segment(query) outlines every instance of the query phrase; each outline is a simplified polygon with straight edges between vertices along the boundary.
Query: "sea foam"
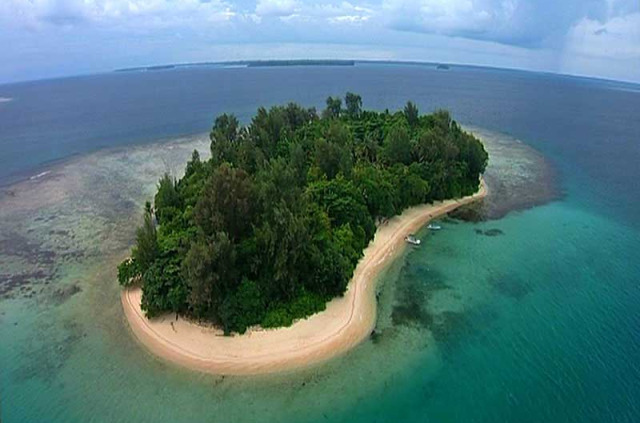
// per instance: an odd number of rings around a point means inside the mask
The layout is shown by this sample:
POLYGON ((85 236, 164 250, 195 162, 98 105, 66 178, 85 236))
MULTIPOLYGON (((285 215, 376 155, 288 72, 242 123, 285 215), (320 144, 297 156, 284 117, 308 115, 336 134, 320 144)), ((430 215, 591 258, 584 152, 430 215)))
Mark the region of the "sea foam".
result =
POLYGON ((30 177, 29 179, 32 180, 36 180, 42 177, 47 175, 48 174, 52 172, 50 171, 45 171, 40 173, 39 173, 30 177))

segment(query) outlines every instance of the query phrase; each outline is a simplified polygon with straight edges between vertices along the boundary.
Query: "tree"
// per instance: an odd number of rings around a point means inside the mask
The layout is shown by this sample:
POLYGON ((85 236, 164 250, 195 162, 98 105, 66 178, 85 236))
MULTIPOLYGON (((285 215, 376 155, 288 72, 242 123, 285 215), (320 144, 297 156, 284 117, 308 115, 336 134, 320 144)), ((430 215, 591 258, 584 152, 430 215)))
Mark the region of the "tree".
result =
POLYGON ((287 116, 285 112, 282 108, 274 107, 268 111, 264 108, 259 108, 257 114, 253 119, 249 131, 250 137, 257 147, 259 148, 266 159, 274 157, 278 154, 278 148, 279 144, 286 144, 285 142, 289 132, 291 129, 287 120, 287 116))
POLYGON ((435 128, 439 131, 441 135, 447 134, 451 127, 452 121, 450 113, 446 110, 439 109, 431 115, 431 119, 435 128))
POLYGON ((189 292, 187 300, 189 307, 197 317, 218 321, 219 309, 225 298, 234 289, 237 282, 237 272, 235 268, 236 252, 229 238, 225 232, 217 232, 211 237, 209 242, 199 241, 192 245, 183 262, 182 270, 189 292))
POLYGON ((391 175, 386 171, 375 167, 371 165, 363 165, 356 168, 354 174, 354 182, 358 188, 362 193, 368 209, 371 215, 375 217, 392 217, 395 213, 394 199, 397 195, 393 185, 391 175))
POLYGON ((307 174, 309 166, 307 154, 304 149, 300 144, 292 144, 290 148, 289 158, 291 166, 294 171, 298 184, 302 185, 306 182, 307 174))
POLYGON ((324 117, 327 119, 334 119, 339 117, 341 113, 342 101, 339 97, 334 97, 329 96, 326 101, 326 108, 324 112, 324 117))
POLYGON ((338 146, 351 148, 351 143, 352 139, 351 132, 347 125, 339 121, 331 121, 325 133, 325 138, 328 142, 339 145, 338 146))
POLYGON ((194 174, 202 171, 202 162, 200 157, 200 153, 194 149, 191 159, 187 164, 185 171, 185 177, 188 178, 194 174))
POLYGON ((419 162, 429 162, 441 158, 440 153, 441 149, 439 139, 433 130, 429 129, 421 132, 415 147, 415 155, 419 162))
POLYGON ((352 228, 360 228, 364 231, 362 239, 363 247, 367 243, 373 235, 375 228, 372 217, 368 212, 363 196, 356 188, 352 182, 343 177, 339 177, 330 181, 320 181, 312 183, 308 187, 308 192, 313 200, 319 204, 327 213, 334 227, 338 227, 346 224, 350 224, 352 228))
POLYGON ((180 213, 179 210, 182 202, 176 186, 176 182, 174 178, 170 177, 166 172, 160 180, 158 186, 158 190, 155 196, 154 202, 156 210, 156 216, 159 223, 161 224, 167 220, 171 220, 176 215, 180 213))
POLYGON ((429 183, 420 177, 420 164, 414 163, 409 166, 395 166, 392 170, 396 179, 397 195, 395 198, 396 204, 396 210, 402 210, 410 206, 421 204, 427 201, 427 196, 430 190, 429 183))
POLYGON ((236 169, 227 164, 222 164, 210 177, 206 184, 194 211, 195 219, 197 224, 204 234, 209 236, 220 231, 225 231, 231 240, 235 241, 246 235, 250 231, 253 214, 253 184, 248 174, 243 169, 236 169))
POLYGON ((317 116, 315 108, 305 109, 294 103, 289 103, 284 110, 287 122, 291 130, 295 130, 305 125, 312 121, 317 119, 317 116))
POLYGON ((225 113, 217 117, 210 134, 212 159, 215 164, 220 164, 226 162, 235 163, 237 156, 236 152, 238 147, 236 142, 238 135, 239 122, 236 117, 225 113))
POLYGON ((409 100, 404 108, 404 115, 410 127, 413 128, 418 124, 419 115, 419 111, 417 106, 409 100))
POLYGON ((229 334, 233 331, 243 334, 248 327, 260 323, 266 314, 265 303, 258 285, 254 282, 245 278, 234 293, 226 297, 220 308, 220 318, 225 334, 229 334))
POLYGON ((356 118, 360 115, 362 106, 362 101, 361 96, 347 91, 345 98, 346 112, 348 117, 352 119, 356 118))
POLYGON ((146 202, 145 206, 143 226, 137 229, 136 243, 136 247, 133 252, 132 256, 142 274, 148 270, 154 262, 158 254, 158 246, 157 233, 153 219, 153 215, 150 202, 146 202))
POLYGON ((352 160, 348 151, 348 150, 335 143, 328 142, 322 139, 317 142, 315 152, 315 163, 328 179, 333 179, 340 173, 348 176, 350 173, 352 165, 352 160))
POLYGON ((131 286, 135 282, 136 282, 140 275, 140 270, 139 270, 136 262, 131 258, 120 263, 118 267, 118 280, 120 285, 126 287, 131 286))
POLYGON ((407 129, 401 125, 393 125, 384 141, 383 154, 388 164, 401 163, 406 165, 411 162, 411 153, 412 147, 407 129))
POLYGON ((255 239, 257 250, 253 267, 255 269, 263 290, 273 298, 280 301, 293 299, 299 292, 300 282, 308 268, 305 264, 304 253, 305 244, 309 241, 308 230, 305 226, 303 216, 293 213, 282 200, 269 212, 271 216, 262 223, 255 231, 255 239))
POLYGON ((368 133, 363 137, 363 141, 355 146, 355 153, 359 160, 374 163, 377 161, 378 157, 379 145, 375 135, 368 133))
POLYGON ((238 133, 239 123, 238 119, 234 115, 225 113, 225 114, 218 116, 215 120, 214 126, 213 126, 210 137, 212 141, 222 138, 232 142, 235 141, 238 133))

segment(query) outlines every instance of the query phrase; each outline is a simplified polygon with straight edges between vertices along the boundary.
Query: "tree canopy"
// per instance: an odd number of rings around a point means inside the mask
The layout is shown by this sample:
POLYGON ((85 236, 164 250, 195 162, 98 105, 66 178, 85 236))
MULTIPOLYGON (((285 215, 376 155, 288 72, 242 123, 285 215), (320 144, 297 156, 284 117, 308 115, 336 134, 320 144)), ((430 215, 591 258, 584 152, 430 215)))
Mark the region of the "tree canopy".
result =
POLYGON ((293 103, 268 109, 260 108, 248 126, 242 126, 233 115, 224 114, 216 118, 210 134, 212 156, 204 162, 196 151, 186 166, 185 174, 179 181, 166 174, 159 182, 153 208, 148 203, 131 257, 120 265, 118 276, 123 286, 137 280, 143 285, 142 307, 149 316, 172 312, 215 323, 229 332, 244 332, 248 326, 259 324, 265 327, 283 326, 323 309, 329 299, 343 294, 364 249, 374 236, 376 222, 400 213, 409 206, 471 194, 478 189, 480 175, 486 167, 488 156, 482 144, 472 135, 463 131, 446 110, 420 116, 417 107, 409 101, 403 111, 394 113, 363 110, 361 96, 348 92, 342 110, 342 99, 329 97, 321 117, 312 109, 307 109, 293 103))

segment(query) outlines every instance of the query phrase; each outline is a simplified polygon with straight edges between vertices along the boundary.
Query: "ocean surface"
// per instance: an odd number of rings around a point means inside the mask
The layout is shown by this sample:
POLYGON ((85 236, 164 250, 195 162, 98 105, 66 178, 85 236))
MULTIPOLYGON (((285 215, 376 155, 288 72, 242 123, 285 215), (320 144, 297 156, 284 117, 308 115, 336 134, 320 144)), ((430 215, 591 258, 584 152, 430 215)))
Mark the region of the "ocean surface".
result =
POLYGON ((534 73, 467 67, 436 70, 432 66, 359 64, 353 67, 199 68, 108 74, 0 86, 0 421, 5 422, 522 422, 640 422, 640 97, 639 85, 534 73), (422 247, 405 251, 380 278, 378 335, 344 356, 302 371, 261 377, 217 377, 188 371, 150 356, 131 336, 120 306, 115 266, 127 253, 145 200, 152 198, 157 180, 165 170, 178 175, 192 150, 208 151, 207 131, 217 113, 233 112, 246 123, 258 107, 295 101, 322 109, 325 97, 349 91, 360 93, 366 108, 395 110, 411 99, 425 112, 447 107, 458 121, 484 139, 492 157, 487 177, 491 193, 485 203, 441 219, 442 231, 421 230, 422 247))

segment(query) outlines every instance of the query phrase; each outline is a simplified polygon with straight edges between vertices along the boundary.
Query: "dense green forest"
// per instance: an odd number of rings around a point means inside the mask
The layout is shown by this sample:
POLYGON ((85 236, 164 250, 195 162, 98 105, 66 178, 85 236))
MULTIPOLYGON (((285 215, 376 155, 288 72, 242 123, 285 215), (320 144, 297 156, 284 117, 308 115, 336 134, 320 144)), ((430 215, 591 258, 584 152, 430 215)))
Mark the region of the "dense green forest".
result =
POLYGON ((322 310, 328 300, 343 294, 364 249, 373 238, 377 223, 413 205, 472 194, 478 189, 480 175, 486 167, 488 156, 482 144, 472 135, 463 131, 445 110, 422 116, 410 101, 403 110, 394 113, 363 110, 360 96, 347 92, 345 99, 328 97, 326 109, 320 114, 295 104, 259 109, 249 125, 243 127, 233 115, 224 114, 216 118, 211 133, 211 159, 203 161, 195 150, 181 180, 166 174, 160 181, 153 206, 148 202, 131 258, 119 266, 118 278, 122 285, 141 283, 143 292, 142 307, 149 317, 169 311, 219 325, 227 332, 244 332, 248 326, 259 324, 265 327, 287 326, 294 320, 322 310))

